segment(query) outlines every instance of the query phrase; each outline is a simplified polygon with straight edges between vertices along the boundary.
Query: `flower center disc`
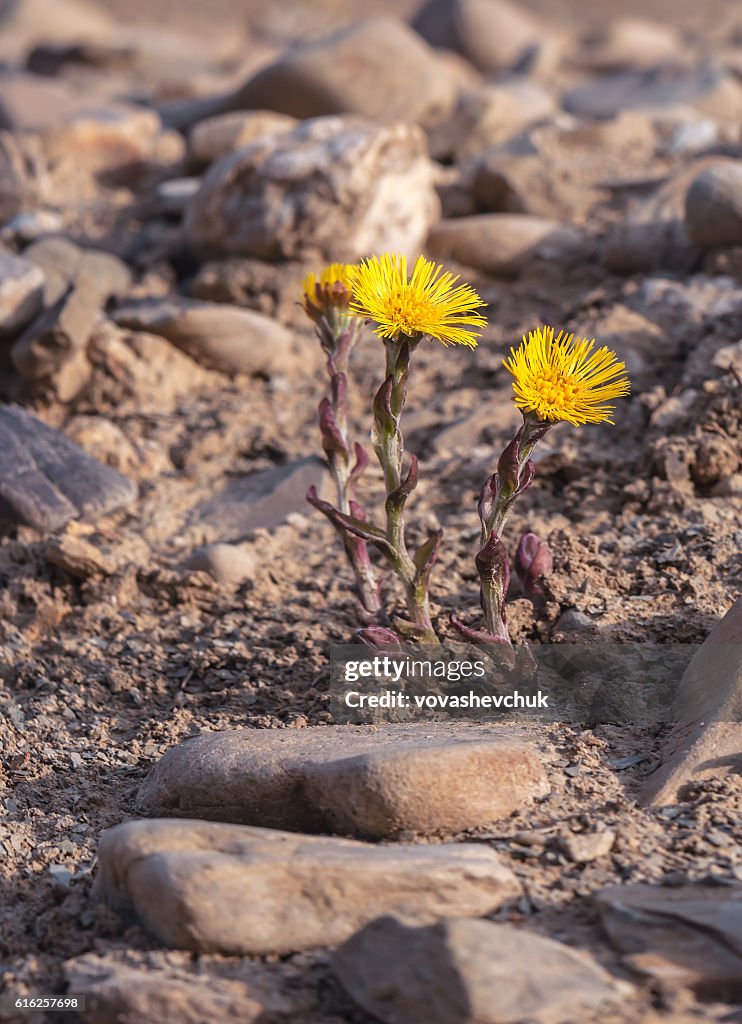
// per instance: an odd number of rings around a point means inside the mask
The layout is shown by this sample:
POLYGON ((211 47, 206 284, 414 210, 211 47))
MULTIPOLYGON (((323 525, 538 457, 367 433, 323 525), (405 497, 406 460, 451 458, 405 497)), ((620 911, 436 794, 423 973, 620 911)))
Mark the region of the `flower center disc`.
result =
POLYGON ((555 372, 538 376, 534 381, 534 387, 540 394, 545 402, 551 405, 561 405, 571 402, 579 392, 579 386, 572 377, 563 375, 555 372))
POLYGON ((406 290, 399 290, 392 293, 387 302, 387 307, 389 320, 399 326, 401 332, 409 336, 420 331, 420 324, 426 322, 430 314, 430 303, 406 290))

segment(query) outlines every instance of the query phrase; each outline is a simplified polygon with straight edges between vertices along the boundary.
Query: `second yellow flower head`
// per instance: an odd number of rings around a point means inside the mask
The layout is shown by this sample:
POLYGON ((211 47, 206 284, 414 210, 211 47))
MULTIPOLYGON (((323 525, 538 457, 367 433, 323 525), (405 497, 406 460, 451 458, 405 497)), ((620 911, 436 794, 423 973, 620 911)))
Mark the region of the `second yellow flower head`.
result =
POLYGON ((630 382, 625 375, 625 364, 618 360, 614 352, 605 346, 594 350, 595 341, 560 332, 556 337, 552 327, 539 327, 524 338, 518 349, 512 349, 509 357, 502 363, 513 376, 514 402, 521 410, 535 412, 542 421, 565 421, 577 426, 588 423, 612 422, 613 405, 605 404, 614 398, 630 394, 630 382))
POLYGON ((350 314, 373 320, 377 325, 375 332, 379 337, 396 340, 399 336, 414 337, 426 335, 448 345, 477 346, 476 339, 488 322, 477 310, 485 305, 473 288, 465 284, 456 284, 458 278, 422 256, 418 258, 409 277, 406 257, 398 254, 385 254, 362 261, 353 274, 353 296, 350 306, 350 314))

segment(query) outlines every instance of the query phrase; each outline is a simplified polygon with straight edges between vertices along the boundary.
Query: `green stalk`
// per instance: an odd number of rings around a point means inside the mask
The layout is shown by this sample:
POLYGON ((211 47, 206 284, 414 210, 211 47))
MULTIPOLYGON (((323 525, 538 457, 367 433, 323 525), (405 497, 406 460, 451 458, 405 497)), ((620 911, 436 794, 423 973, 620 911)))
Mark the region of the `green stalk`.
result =
MULTIPOLYGON (((360 331, 360 325, 336 314, 319 326, 319 332, 323 347, 328 354, 327 368, 330 379, 330 393, 320 406, 320 425, 327 462, 334 481, 339 511, 347 516, 359 509, 353 507, 353 462, 351 445, 348 437, 347 386, 350 353, 356 342, 360 331), (323 403, 327 406, 323 414, 323 403)), ((346 556, 355 576, 355 589, 365 617, 378 619, 382 611, 378 580, 364 540, 343 530, 339 530, 346 556)))
MULTIPOLYGON (((414 456, 407 475, 403 477, 404 443, 400 423, 405 403, 410 357, 420 340, 399 335, 399 339, 385 340, 386 360, 386 377, 374 400, 374 424, 372 438, 375 451, 384 475, 386 498, 385 502, 387 555, 404 588, 409 624, 408 629, 423 643, 438 644, 431 620, 428 591, 429 576, 439 540, 422 548, 417 558, 411 557, 406 544, 404 521, 404 510, 407 499, 417 483, 417 461, 414 456)), ((399 628, 404 630, 404 624, 399 624, 399 628)))
POLYGON ((524 481, 524 472, 536 445, 543 437, 552 424, 542 421, 532 412, 523 413, 523 426, 511 443, 505 450, 498 464, 497 478, 498 482, 497 494, 492 514, 483 525, 482 543, 485 544, 491 534, 501 537, 506 522, 518 494, 530 484, 530 480, 524 481))
POLYGON ((506 623, 505 605, 509 581, 509 560, 507 550, 501 539, 504 527, 516 499, 531 483, 535 471, 530 457, 537 443, 550 428, 551 424, 541 420, 532 412, 523 413, 523 425, 503 452, 498 462, 497 471, 485 483, 479 499, 479 513, 482 526, 480 549, 474 559, 481 584, 481 604, 485 621, 485 631, 481 632, 465 626, 453 618, 452 623, 462 635, 480 642, 496 642, 512 647, 506 623))

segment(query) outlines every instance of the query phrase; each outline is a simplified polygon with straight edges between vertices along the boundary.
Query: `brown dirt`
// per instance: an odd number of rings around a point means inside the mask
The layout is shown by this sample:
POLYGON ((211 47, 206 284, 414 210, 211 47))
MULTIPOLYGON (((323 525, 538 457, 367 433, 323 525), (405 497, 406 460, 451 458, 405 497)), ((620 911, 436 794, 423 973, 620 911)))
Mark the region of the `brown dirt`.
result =
MULTIPOLYGON (((0 977, 11 993, 61 988, 64 960, 86 952, 131 949, 156 956, 153 942, 138 928, 128 927, 89 898, 99 832, 133 814, 133 795, 151 765, 174 743, 207 728, 300 728, 329 722, 327 645, 345 640, 355 627, 347 575, 332 529, 312 510, 245 542, 260 564, 255 579, 229 594, 204 575, 183 575, 177 565, 203 537, 190 512, 228 477, 278 466, 316 451, 315 410, 324 382, 314 373, 267 381, 202 374, 164 412, 143 383, 130 395, 103 360, 88 391, 71 409, 37 401, 31 405, 47 421, 63 427, 73 414, 102 416, 116 424, 143 458, 137 469, 143 495, 137 506, 91 525, 68 528, 118 555, 123 566, 110 576, 76 580, 48 561, 43 540, 24 528, 2 530, 0 541, 0 977)), ((546 606, 537 614, 524 599, 513 600, 511 618, 519 637, 536 641, 569 640, 558 620, 569 609, 588 615, 603 637, 623 641, 699 643, 742 591, 740 498, 718 496, 713 440, 740 453, 742 387, 701 355, 738 340, 739 324, 706 313, 706 318, 660 324, 670 354, 637 376, 632 398, 620 405, 616 427, 555 428, 533 485, 511 520, 509 539, 528 528, 549 540, 555 560, 546 606), (694 404, 668 429, 651 425, 650 415, 667 397, 695 387, 694 404)), ((586 947, 617 972, 623 970, 601 933, 588 895, 601 886, 621 881, 740 878, 738 837, 742 819, 742 787, 735 777, 703 784, 673 813, 639 808, 634 800, 644 777, 657 763, 662 727, 548 727, 564 762, 550 798, 476 838, 494 845, 523 880, 528 895, 501 916, 586 947), (559 829, 586 830, 600 823, 619 836, 611 857, 586 865, 570 864, 551 840, 559 829), (644 759, 620 771, 611 762, 635 753, 644 759), (530 847, 515 836, 525 831, 546 837, 530 847)), ((554 322, 590 335, 619 306, 630 304, 642 280, 613 277, 583 264, 571 272, 534 272, 511 284, 466 275, 491 304, 491 326, 475 353, 430 345, 416 352, 406 418, 408 448, 422 457, 422 483, 411 504, 413 538, 440 522, 447 532, 434 580, 436 613, 441 624, 454 609, 476 620, 476 494, 506 433, 484 423, 484 409, 507 391, 501 356, 534 322, 554 322), (437 432, 474 413, 473 428, 457 450, 435 451, 437 432)), ((643 986, 643 1020, 722 1020, 730 1008, 643 986)), ((721 0, 712 6, 656 0, 623 5, 626 11, 679 21, 691 31, 729 9, 721 0)), ((298 957, 320 977, 316 1021, 363 1021, 328 982, 321 958, 298 957)), ((379 379, 379 352, 370 344, 358 357, 353 413, 359 436, 367 429, 362 412, 379 379)), ((535 1, 528 5, 557 19, 583 13, 584 5, 535 1)), ((193 25, 204 5, 159 6, 165 17, 193 25)), ((109 0, 118 16, 149 18, 153 4, 109 0)), ((618 201, 601 192, 594 221, 608 223, 620 214, 618 201)), ((608 156, 591 169, 594 182, 614 172, 608 156)), ((371 505, 382 481, 371 472, 366 492, 371 505)), ((616 11, 608 4, 589 7, 591 19, 616 11)), ((150 271, 164 289, 171 283, 157 264, 150 271)), ((237 15, 236 4, 224 1, 224 17, 237 15)), ((311 332, 296 319, 310 347, 311 332)))

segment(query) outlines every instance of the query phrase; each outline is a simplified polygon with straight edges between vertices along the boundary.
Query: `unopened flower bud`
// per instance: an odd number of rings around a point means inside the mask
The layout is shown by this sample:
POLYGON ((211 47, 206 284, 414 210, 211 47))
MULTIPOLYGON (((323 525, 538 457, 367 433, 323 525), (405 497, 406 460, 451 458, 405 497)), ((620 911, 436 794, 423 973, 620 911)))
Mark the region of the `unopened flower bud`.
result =
POLYGON ((488 477, 484 484, 480 493, 478 504, 478 513, 483 526, 488 533, 490 532, 492 519, 494 515, 496 507, 496 502, 499 489, 498 475, 496 473, 488 477))
POLYGON ((543 597, 543 591, 538 581, 552 571, 553 561, 551 553, 546 543, 542 541, 534 533, 526 533, 521 536, 515 556, 514 563, 515 572, 525 595, 531 598, 543 597))

